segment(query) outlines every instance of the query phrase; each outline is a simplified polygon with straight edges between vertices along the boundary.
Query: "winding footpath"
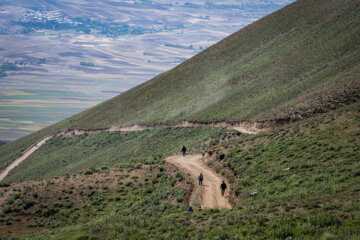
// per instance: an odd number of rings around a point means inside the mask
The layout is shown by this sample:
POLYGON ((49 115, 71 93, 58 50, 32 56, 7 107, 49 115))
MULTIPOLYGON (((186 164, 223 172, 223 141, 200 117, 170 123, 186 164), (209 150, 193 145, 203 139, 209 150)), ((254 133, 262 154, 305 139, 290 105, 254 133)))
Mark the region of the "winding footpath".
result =
MULTIPOLYGON (((202 163, 201 155, 191 155, 186 157, 180 156, 170 156, 165 159, 168 162, 174 165, 182 171, 186 173, 190 174, 191 178, 196 179, 201 172, 204 176, 203 186, 198 186, 198 184, 194 182, 194 189, 190 198, 190 204, 194 205, 195 203, 199 203, 203 209, 210 208, 222 208, 231 209, 232 207, 228 200, 227 195, 221 197, 220 186, 222 180, 221 176, 217 175, 208 167, 202 163)), ((100 133, 101 132, 118 132, 122 134, 154 128, 159 126, 133 125, 126 127, 116 127, 107 129, 87 130, 79 130, 75 129, 64 131, 54 134, 45 137, 38 142, 27 149, 22 156, 18 158, 3 170, 0 174, 0 182, 7 176, 10 171, 27 158, 50 139, 55 136, 61 136, 70 137, 76 135, 100 133)), ((255 134, 268 129, 257 128, 255 124, 243 123, 229 123, 225 122, 207 123, 197 123, 185 121, 176 124, 166 126, 175 127, 192 127, 197 126, 226 127, 248 134, 255 134)), ((230 192, 228 188, 226 192, 230 192)))
POLYGON ((221 192, 220 187, 222 180, 221 176, 213 172, 209 167, 204 164, 202 160, 202 156, 200 155, 179 156, 179 155, 166 157, 165 160, 174 165, 183 172, 189 174, 192 179, 197 179, 200 173, 204 175, 203 185, 199 187, 198 182, 194 183, 194 188, 190 198, 190 206, 194 206, 197 202, 200 204, 202 209, 216 208, 221 209, 231 209, 232 207, 228 199, 229 187, 229 183, 225 195, 226 196, 221 196, 221 192))

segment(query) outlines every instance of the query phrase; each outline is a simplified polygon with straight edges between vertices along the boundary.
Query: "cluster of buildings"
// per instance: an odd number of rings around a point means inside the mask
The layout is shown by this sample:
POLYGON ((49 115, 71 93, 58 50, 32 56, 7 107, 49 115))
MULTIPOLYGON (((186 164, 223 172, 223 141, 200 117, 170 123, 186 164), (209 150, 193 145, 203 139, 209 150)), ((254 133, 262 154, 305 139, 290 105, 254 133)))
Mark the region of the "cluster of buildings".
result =
POLYGON ((75 26, 79 24, 79 22, 75 21, 67 16, 61 13, 62 12, 52 11, 47 12, 37 11, 29 11, 24 13, 23 17, 21 18, 21 22, 43 22, 54 21, 58 23, 65 24, 75 25, 75 26))

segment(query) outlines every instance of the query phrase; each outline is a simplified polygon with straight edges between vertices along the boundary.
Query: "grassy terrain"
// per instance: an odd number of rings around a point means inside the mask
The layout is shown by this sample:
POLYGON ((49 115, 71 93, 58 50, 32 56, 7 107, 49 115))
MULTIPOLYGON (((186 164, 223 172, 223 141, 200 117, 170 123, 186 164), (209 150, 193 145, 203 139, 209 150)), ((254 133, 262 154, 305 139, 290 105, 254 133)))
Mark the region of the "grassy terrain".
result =
MULTIPOLYGON (((216 152, 216 159, 210 158, 209 166, 233 179, 234 192, 241 197, 233 210, 204 210, 200 212, 188 213, 185 206, 186 201, 184 189, 188 189, 181 175, 169 170, 169 165, 163 165, 162 160, 145 164, 138 170, 122 170, 124 174, 144 170, 148 172, 136 182, 131 177, 125 180, 123 184, 116 186, 112 192, 103 191, 96 194, 101 200, 100 205, 86 204, 87 214, 81 210, 72 210, 77 217, 70 217, 67 222, 54 212, 53 219, 32 214, 30 219, 36 219, 54 230, 24 236, 21 238, 47 239, 51 236, 55 239, 89 237, 87 239, 110 239, 114 238, 129 239, 137 238, 156 239, 290 239, 357 239, 360 235, 359 227, 360 221, 360 180, 359 167, 360 138, 359 131, 360 109, 358 103, 348 107, 265 133, 255 136, 244 136, 227 140, 214 146, 209 149, 216 152), (257 196, 250 196, 253 191, 257 192, 257 196)), ((2 217, 16 225, 14 213, 7 213, 2 217)), ((113 179, 110 174, 103 177, 113 179)), ((71 184, 65 185, 70 188, 71 184)))
POLYGON ((89 197, 79 198, 88 203, 73 208, 69 222, 60 216, 61 207, 50 216, 41 215, 46 208, 38 212, 25 209, 33 193, 22 194, 27 201, 4 190, 2 194, 7 195, 0 218, 15 225, 18 212, 26 212, 31 221, 39 220, 52 230, 19 237, 38 239, 247 239, 339 239, 359 239, 360 211, 360 154, 359 55, 359 4, 355 1, 309 1, 297 2, 249 26, 170 71, 115 98, 30 136, 0 148, 0 164, 6 164, 28 145, 46 134, 75 126, 86 129, 106 127, 136 123, 167 123, 183 119, 204 121, 221 120, 260 120, 270 118, 303 120, 253 136, 239 135, 223 128, 196 127, 178 128, 159 127, 149 130, 122 135, 115 133, 103 133, 65 138, 55 137, 18 166, 6 179, 12 186, 19 180, 32 179, 44 179, 75 174, 92 175, 109 167, 126 169, 126 175, 144 169, 146 177, 136 178, 96 193, 96 198, 89 197), (235 207, 231 210, 208 210, 191 213, 186 211, 186 194, 191 188, 188 179, 163 162, 162 156, 178 153, 183 143, 195 153, 205 146, 213 153, 207 164, 230 180, 235 207))
MULTIPOLYGON (((82 175, 67 176, 44 181, 31 181, 13 184, 8 187, 0 189, 0 200, 2 212, 0 216, 0 236, 10 236, 15 234, 48 229, 58 229, 65 226, 86 224, 91 218, 106 219, 109 214, 116 217, 126 226, 130 215, 158 216, 162 213, 169 212, 179 209, 186 209, 185 203, 186 190, 191 185, 185 181, 183 176, 177 173, 172 169, 152 165, 139 169, 133 170, 101 168, 92 173, 86 173, 82 175)), ((73 234, 69 232, 63 235, 66 239, 73 234)), ((133 231, 127 228, 126 231, 133 231)))
POLYGON ((360 113, 346 112, 339 116, 334 115, 324 116, 324 119, 316 118, 296 126, 289 127, 269 133, 251 140, 242 141, 236 146, 230 147, 222 162, 223 167, 229 168, 239 178, 237 192, 247 199, 252 191, 257 190, 259 199, 266 198, 272 202, 278 204, 292 200, 292 204, 298 204, 293 200, 313 197, 316 202, 316 195, 322 195, 321 200, 327 202, 336 201, 336 197, 346 200, 357 198, 359 189, 360 164, 359 160, 360 152, 360 131, 359 127, 360 113), (345 198, 344 191, 349 195, 345 198), (328 200, 323 198, 328 195, 328 200))
POLYGON ((115 125, 125 125, 135 123, 148 123, 171 122, 185 119, 206 121, 217 120, 261 120, 266 118, 287 117, 297 118, 336 107, 359 98, 359 73, 360 27, 359 4, 352 0, 342 2, 334 1, 315 1, 309 0, 297 2, 252 24, 211 47, 168 72, 161 74, 149 81, 72 118, 73 124, 81 128, 108 127, 115 125))
POLYGON ((59 130, 74 127, 85 129, 102 128, 139 123, 161 123, 176 122, 184 119, 204 121, 223 120, 257 120, 283 118, 301 119, 351 103, 359 99, 360 39, 360 27, 359 5, 356 0, 336 1, 322 1, 308 0, 299 1, 252 24, 202 52, 171 70, 112 99, 27 137, 0 148, 0 169, 4 167, 37 139, 59 130))
POLYGON ((163 155, 180 154, 181 146, 185 145, 189 150, 194 149, 199 152, 202 146, 208 144, 216 144, 219 139, 238 135, 235 131, 222 128, 200 127, 180 127, 176 128, 164 127, 157 128, 121 135, 114 133, 105 132, 86 136, 82 135, 71 137, 55 137, 51 139, 9 174, 5 181, 12 182, 22 180, 49 178, 66 174, 72 174, 87 170, 96 167, 105 167, 124 166, 133 168, 148 163, 158 163, 163 155))

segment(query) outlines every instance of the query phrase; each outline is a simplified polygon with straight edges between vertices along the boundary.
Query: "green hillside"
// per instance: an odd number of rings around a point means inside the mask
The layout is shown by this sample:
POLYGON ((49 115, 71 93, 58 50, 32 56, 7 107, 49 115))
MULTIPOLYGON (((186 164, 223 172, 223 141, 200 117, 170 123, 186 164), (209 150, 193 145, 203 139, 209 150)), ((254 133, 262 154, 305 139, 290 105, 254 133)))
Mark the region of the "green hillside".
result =
POLYGON ((29 180, 44 179, 61 176, 65 174, 75 174, 86 171, 91 168, 112 167, 119 167, 136 168, 144 164, 157 164, 163 162, 162 157, 167 155, 178 154, 182 145, 191 146, 194 152, 199 152, 203 146, 216 144, 220 138, 221 139, 238 135, 235 131, 231 131, 224 128, 196 127, 179 127, 174 129, 167 127, 158 127, 156 128, 132 133, 125 135, 105 132, 87 136, 83 135, 67 138, 59 137, 55 137, 51 139, 43 146, 33 154, 17 168, 11 171, 6 179, 7 182, 12 182, 24 180, 29 180))
POLYGON ((329 107, 334 108, 338 105, 359 97, 360 42, 359 13, 360 7, 357 1, 350 0, 346 1, 299 1, 246 27, 173 69, 158 76, 151 80, 72 118, 72 123, 80 128, 100 128, 138 123, 160 123, 187 120, 209 121, 216 120, 261 120, 269 118, 300 118, 318 111, 324 111, 329 107))
POLYGON ((0 148, 0 168, 4 168, 26 149, 44 136, 74 127, 82 129, 95 129, 138 124, 156 125, 152 129, 124 134, 105 132, 68 137, 53 137, 11 172, 0 186, 0 236, 21 234, 18 228, 36 232, 18 237, 22 239, 282 239, 360 239, 360 207, 360 103, 360 2, 353 0, 338 1, 332 0, 305 0, 296 2, 250 25, 171 70, 112 99, 54 125, 0 148), (189 154, 199 153, 205 147, 208 153, 206 165, 225 178, 231 187, 230 198, 234 208, 230 210, 209 209, 190 213, 186 211, 193 186, 191 178, 165 161, 164 156, 177 154, 184 143, 189 149, 189 154), (210 122, 219 120, 261 122, 273 129, 254 135, 247 135, 222 127, 170 127, 165 125, 182 120, 210 122), (2 230, 7 226, 11 226, 14 232, 2 230))
POLYGON ((267 119, 300 119, 356 101, 359 97, 360 41, 359 14, 360 6, 356 0, 334 1, 298 1, 244 28, 173 69, 112 99, 27 137, 0 148, 0 169, 5 166, 37 139, 61 129, 76 127, 84 129, 103 128, 141 123, 154 124, 191 120, 207 122, 217 120, 240 120, 257 121, 267 119))
MULTIPOLYGON (((17 193, 10 196, 3 207, 7 212, 1 219, 16 226, 16 219, 26 216, 28 220, 35 222, 34 227, 47 227, 51 230, 23 236, 19 239, 101 239, 287 239, 358 239, 360 235, 360 200, 359 196, 360 176, 359 168, 360 140, 359 130, 360 112, 359 103, 353 105, 258 135, 231 139, 213 146, 208 150, 216 152, 217 158, 213 160, 211 166, 229 179, 233 187, 232 195, 241 197, 234 199, 235 207, 232 211, 212 209, 191 213, 187 212, 185 190, 189 190, 189 179, 178 173, 169 171, 169 166, 157 158, 144 162, 138 161, 139 167, 132 168, 131 164, 121 166, 119 174, 114 176, 106 172, 106 168, 99 168, 87 171, 80 175, 65 175, 62 188, 55 192, 59 198, 47 204, 48 197, 34 197, 34 193, 41 193, 40 188, 53 189, 58 178, 39 183, 27 182, 20 186, 14 185, 17 193), (108 181, 117 177, 125 176, 117 185, 108 187, 108 181), (137 171, 146 169, 147 173, 133 178, 137 171), (34 204, 25 212, 22 208, 30 203, 34 204), (99 178, 93 175, 105 172, 104 178, 99 178), (254 190, 258 193, 255 197, 250 195, 254 190), (86 176, 88 180, 75 180, 86 176), (74 181, 80 183, 76 186, 74 191, 74 181), (90 188, 88 184, 96 185, 90 188), (28 199, 23 202, 22 197, 28 199)), ((105 143, 102 148, 108 149, 113 144, 105 143)), ((50 145, 42 151, 54 150, 50 145)), ((55 194, 51 193, 50 198, 55 194)))

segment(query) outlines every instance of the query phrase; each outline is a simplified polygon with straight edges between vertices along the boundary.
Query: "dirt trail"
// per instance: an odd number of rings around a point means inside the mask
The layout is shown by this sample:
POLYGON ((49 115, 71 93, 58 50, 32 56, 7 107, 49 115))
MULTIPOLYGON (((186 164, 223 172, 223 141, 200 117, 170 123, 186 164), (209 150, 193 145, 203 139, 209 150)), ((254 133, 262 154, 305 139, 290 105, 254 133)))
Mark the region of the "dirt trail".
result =
POLYGON ((180 156, 179 155, 167 157, 165 160, 168 162, 173 164, 185 173, 189 173, 191 178, 195 179, 194 188, 193 192, 190 199, 190 204, 192 207, 196 203, 200 203, 201 208, 205 209, 212 208, 216 208, 223 209, 221 208, 231 209, 232 207, 228 200, 229 184, 224 197, 221 194, 220 185, 223 179, 218 175, 213 172, 210 168, 203 164, 201 155, 180 156), (204 175, 203 185, 199 187, 197 179, 200 173, 204 175))
MULTIPOLYGON (((3 170, 0 174, 0 182, 4 179, 10 171, 23 161, 35 151, 49 139, 54 136, 60 136, 71 137, 75 135, 91 134, 103 132, 118 132, 124 134, 136 131, 140 131, 153 128, 159 126, 142 125, 136 124, 131 126, 123 127, 114 127, 106 129, 83 130, 75 129, 71 129, 54 134, 50 136, 47 136, 35 145, 26 150, 21 157, 18 158, 12 163, 3 170)), ((222 127, 227 127, 238 131, 243 133, 250 134, 256 134, 260 132, 268 130, 264 128, 258 128, 256 123, 249 123, 245 122, 231 123, 223 121, 224 122, 200 123, 187 121, 183 121, 177 124, 169 125, 162 125, 160 126, 179 127, 195 127, 199 126, 222 127)))
POLYGON ((257 123, 245 122, 229 122, 223 121, 206 123, 186 121, 181 122, 171 126, 176 127, 180 126, 187 127, 200 126, 221 127, 227 127, 227 128, 236 130, 243 133, 250 134, 256 134, 269 129, 267 128, 259 128, 257 123))
POLYGON ((137 124, 124 127, 114 127, 104 130, 106 131, 113 132, 117 131, 127 133, 127 132, 140 131, 153 128, 156 127, 163 126, 174 127, 172 128, 179 127, 197 127, 201 126, 218 127, 227 127, 227 128, 236 130, 243 133, 250 134, 256 134, 265 131, 269 130, 269 128, 260 128, 257 123, 243 122, 225 122, 227 121, 211 122, 208 123, 204 122, 196 122, 186 121, 182 121, 180 122, 175 124, 163 125, 145 125, 137 124))
POLYGON ((0 181, 1 181, 6 177, 8 173, 20 163, 33 153, 35 151, 49 139, 53 136, 47 136, 39 142, 28 149, 22 156, 18 158, 7 167, 0 173, 0 181))

